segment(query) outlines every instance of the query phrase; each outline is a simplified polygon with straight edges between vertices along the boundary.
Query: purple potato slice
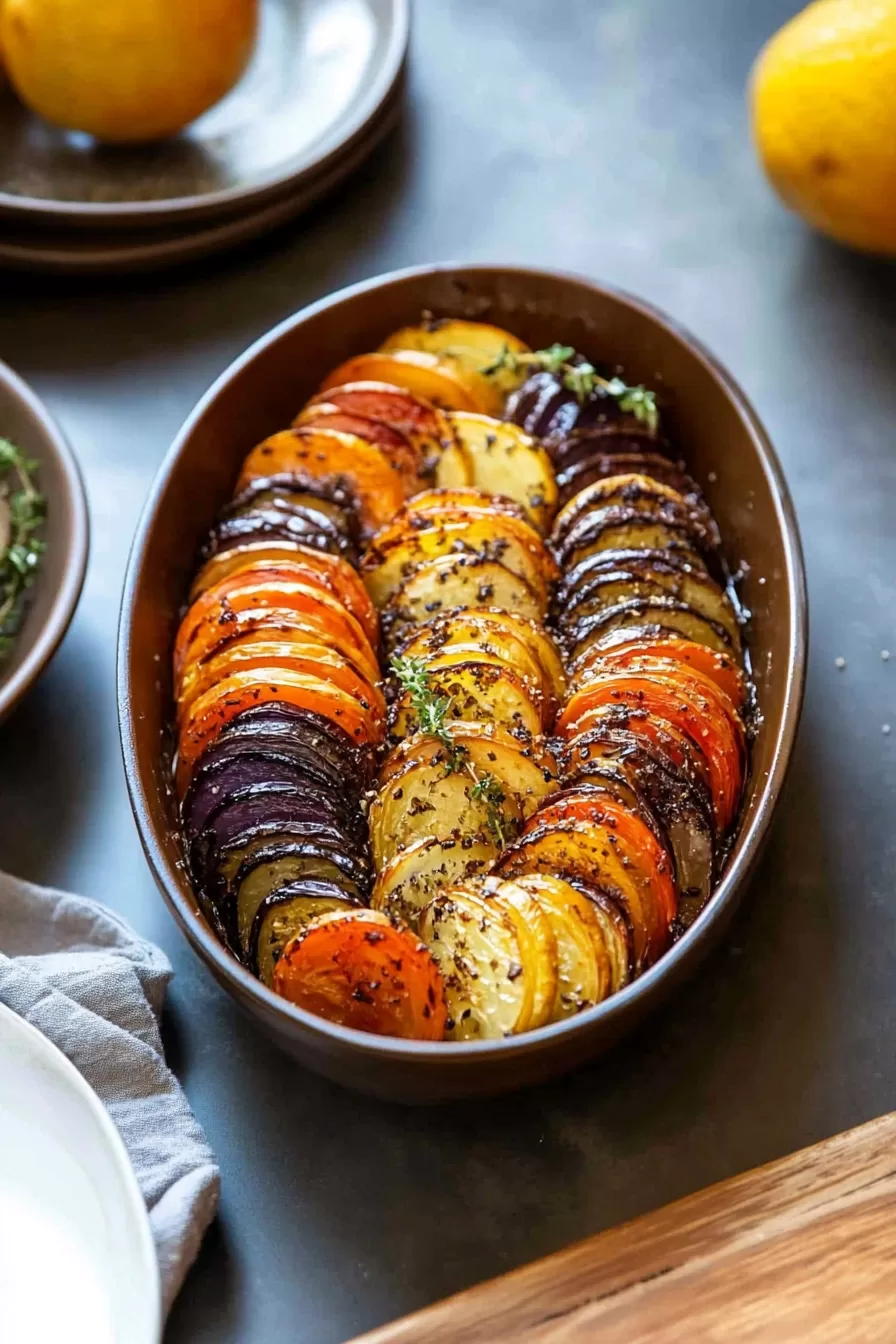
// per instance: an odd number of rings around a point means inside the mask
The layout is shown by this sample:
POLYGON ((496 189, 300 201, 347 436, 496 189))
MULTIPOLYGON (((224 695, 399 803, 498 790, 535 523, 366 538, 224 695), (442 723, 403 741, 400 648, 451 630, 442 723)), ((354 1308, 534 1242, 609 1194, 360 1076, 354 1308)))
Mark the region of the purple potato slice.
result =
POLYGON ((338 844, 345 853, 361 862, 365 860, 366 840, 357 822, 350 823, 324 793, 282 785, 256 785, 242 797, 227 799, 190 846, 193 868, 207 878, 218 865, 220 858, 238 845, 241 837, 286 832, 303 835, 310 840, 338 844))
POLYGON ((555 621, 562 630, 572 630, 577 623, 595 613, 628 601, 671 598, 684 604, 697 614, 721 626, 727 633, 733 649, 740 651, 741 635, 739 618, 726 592, 707 573, 663 564, 646 565, 635 562, 615 567, 596 568, 582 577, 574 588, 563 590, 558 596, 555 608, 555 621))
MULTIPOLYGON (((542 370, 531 376, 508 400, 505 415, 533 435, 545 439, 564 437, 579 428, 616 424, 636 434, 649 433, 635 416, 621 410, 617 400, 598 386, 584 402, 579 401, 576 393, 567 388, 557 375, 542 370)), ((585 363, 583 356, 575 355, 570 363, 585 363)))
POLYGON ((254 921, 263 901, 285 886, 314 879, 330 883, 340 891, 344 899, 355 905, 366 904, 369 881, 367 876, 358 877, 341 863, 338 850, 319 844, 312 844, 286 836, 281 840, 257 847, 244 858, 231 882, 230 905, 237 942, 245 958, 250 951, 254 921))
POLYGON ((643 428, 632 429, 617 422, 579 428, 563 436, 554 436, 545 441, 545 446, 551 455, 557 471, 562 471, 594 456, 618 457, 625 456, 652 458, 663 464, 676 467, 683 472, 685 463, 673 460, 671 446, 664 440, 655 437, 643 428))
POLYGON ((342 909, 359 908, 360 902, 338 883, 327 879, 308 877, 300 880, 289 882, 269 892, 261 901, 254 915, 245 952, 248 968, 270 987, 273 982, 273 971, 285 945, 319 915, 342 909))
POLYGON ((282 781, 319 786, 341 800, 347 814, 357 809, 359 796, 374 771, 373 750, 360 751, 342 730, 321 716, 292 707, 267 704, 251 708, 231 721, 200 759, 181 811, 188 831, 199 833, 223 796, 250 783, 282 781), (265 772, 263 761, 270 761, 271 767, 265 772))
POLYGON ((535 432, 529 427, 540 421, 548 403, 560 404, 565 399, 564 391, 553 374, 546 371, 541 371, 531 374, 520 387, 510 394, 505 407, 504 418, 512 421, 529 433, 535 432))
POLYGON ((693 640, 713 650, 736 658, 737 654, 728 631, 719 623, 697 613, 692 607, 671 597, 627 600, 576 620, 564 634, 570 662, 574 663, 586 650, 595 646, 604 647, 603 637, 620 629, 643 628, 676 633, 682 638, 693 640))
POLYGON ((357 560, 357 554, 347 537, 334 528, 322 528, 316 520, 302 515, 275 510, 266 511, 223 520, 216 524, 201 552, 201 560, 208 560, 220 552, 236 545, 257 542, 290 541, 342 556, 354 564, 357 560))
POLYGON ((564 778, 570 782, 618 779, 621 773, 649 811, 660 823, 674 860, 680 897, 679 919, 686 927, 710 898, 715 870, 715 840, 709 792, 693 764, 678 765, 669 752, 663 750, 662 735, 657 743, 641 737, 626 727, 613 728, 606 723, 586 731, 568 750, 564 778), (592 759, 599 752, 600 760, 592 759))
POLYGON ((375 774, 377 765, 375 751, 370 746, 359 746, 344 728, 327 717, 286 703, 271 702, 248 709, 234 718, 217 740, 236 738, 252 738, 259 731, 290 743, 299 751, 313 753, 328 764, 347 785, 356 784, 359 793, 365 789, 375 774))
POLYGON ((642 474, 679 492, 693 508, 706 507, 696 483, 674 463, 653 454, 626 453, 610 454, 593 452, 557 472, 556 479, 560 509, 579 493, 593 483, 616 475, 642 474))
POLYGON ((363 835, 363 819, 359 811, 357 798, 346 797, 340 785, 311 779, 289 762, 277 761, 268 756, 241 756, 204 776, 202 782, 191 789, 183 814, 185 832, 191 844, 203 836, 206 842, 216 846, 220 817, 227 829, 235 819, 235 813, 229 813, 229 820, 223 816, 232 807, 251 803, 261 797, 297 797, 324 817, 335 820, 351 834, 363 835))

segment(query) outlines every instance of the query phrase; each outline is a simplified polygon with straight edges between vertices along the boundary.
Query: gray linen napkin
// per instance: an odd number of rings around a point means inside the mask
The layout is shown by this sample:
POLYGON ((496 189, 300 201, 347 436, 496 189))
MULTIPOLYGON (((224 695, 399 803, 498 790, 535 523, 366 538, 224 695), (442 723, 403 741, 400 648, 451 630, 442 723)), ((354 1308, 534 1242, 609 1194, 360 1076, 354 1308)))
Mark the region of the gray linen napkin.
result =
POLYGON ((217 1207, 220 1177, 216 1161, 177 1081, 165 1064, 158 1023, 172 969, 161 950, 139 937, 122 918, 95 902, 70 894, 29 884, 0 873, 0 999, 61 1049, 102 1100, 124 1141, 148 1209, 160 1265, 165 1312, 173 1302, 217 1207))

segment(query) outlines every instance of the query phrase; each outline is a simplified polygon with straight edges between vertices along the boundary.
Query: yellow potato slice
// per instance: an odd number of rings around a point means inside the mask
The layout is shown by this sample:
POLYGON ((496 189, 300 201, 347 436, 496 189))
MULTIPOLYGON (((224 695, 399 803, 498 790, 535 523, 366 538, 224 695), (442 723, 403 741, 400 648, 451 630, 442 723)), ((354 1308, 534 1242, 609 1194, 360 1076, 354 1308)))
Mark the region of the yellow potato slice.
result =
POLYGON ((567 821, 562 824, 535 829, 524 835, 505 851, 497 868, 501 876, 517 879, 526 873, 545 873, 611 891, 626 915, 632 931, 634 961, 639 970, 651 965, 666 948, 668 941, 668 928, 665 916, 647 885, 631 866, 625 866, 617 850, 616 837, 605 827, 589 821, 567 821))
POLYGON ((546 602, 526 581, 497 561, 465 565, 453 555, 445 555, 432 560, 411 575, 401 586, 381 613, 381 626, 384 636, 392 646, 409 636, 414 626, 423 624, 439 613, 488 605, 513 610, 534 621, 542 621, 545 615, 546 602))
POLYGON ((426 490, 412 497, 404 507, 400 516, 412 519, 427 516, 442 518, 483 514, 508 513, 525 521, 526 513, 521 506, 509 498, 487 493, 471 486, 458 485, 449 487, 443 486, 426 490))
POLYGON ((626 630, 651 631, 661 630, 703 645, 717 653, 732 656, 733 650, 729 639, 724 630, 715 628, 706 618, 691 610, 636 608, 619 611, 576 640, 570 647, 570 667, 574 668, 586 652, 593 647, 610 648, 620 637, 620 633, 626 630))
POLYGON ((526 1030, 531 1022, 534 999, 534 975, 531 967, 532 949, 519 923, 505 908, 482 899, 465 886, 457 886, 438 895, 425 910, 419 930, 445 979, 449 1024, 445 1034, 448 1041, 498 1039, 526 1030))
MULTIPOLYGON (((462 748, 480 778, 488 773, 497 780, 506 794, 513 797, 523 817, 527 819, 534 813, 543 799, 557 790, 558 765, 555 759, 545 748, 542 742, 523 743, 495 724, 456 722, 445 725, 455 747, 462 748)), ((446 758, 445 747, 438 739, 419 733, 402 742, 389 756, 381 769, 379 783, 381 788, 409 764, 431 761, 443 768, 446 758)))
POLYGON ((567 680, 564 665, 557 645, 543 624, 514 610, 499 610, 493 607, 470 609, 465 614, 472 618, 486 619, 496 627, 504 629, 525 641, 543 669, 546 681, 546 691, 558 704, 565 700, 567 691, 567 680))
MULTIPOLYGON (((547 453, 539 442, 516 425, 484 415, 455 411, 447 416, 458 443, 465 448, 473 466, 473 485, 481 491, 507 497, 522 505, 530 519, 543 534, 547 531, 556 508, 558 495, 553 466, 547 453)), ((443 458, 436 467, 436 485, 450 486, 460 483, 443 475, 443 458)))
MULTIPOLYGON (((490 807, 484 800, 473 796, 476 780, 467 770, 446 773, 444 759, 413 761, 383 784, 370 806, 368 817, 372 853, 377 872, 385 867, 398 852, 420 839, 431 838, 447 840, 456 834, 489 834, 490 807)), ((517 834, 523 821, 521 807, 514 794, 507 791, 500 805, 501 826, 509 839, 517 834)))
MULTIPOLYGON (((575 606, 574 613, 577 620, 614 605, 637 599, 670 598, 689 607, 697 614, 721 626, 730 639, 734 650, 740 650, 741 630, 731 601, 711 577, 703 573, 651 571, 649 567, 638 573, 631 572, 624 561, 620 561, 619 570, 595 576, 594 585, 575 606)), ((655 618, 648 607, 642 614, 642 623, 648 624, 655 618)))
POLYGON ((496 653, 503 657, 514 667, 535 679, 551 709, 555 710, 565 697, 566 687, 565 675, 559 653, 553 641, 544 628, 513 613, 500 612, 492 609, 467 609, 436 618, 411 635, 399 651, 404 656, 425 656, 432 649, 451 649, 464 644, 474 643, 485 653, 496 653))
POLYGON ((475 483, 475 465, 468 448, 455 437, 448 442, 435 462, 435 473, 442 478, 441 484, 457 488, 473 487, 475 483))
POLYGON ((484 900, 505 910, 517 926, 523 952, 523 969, 532 976, 533 1003, 527 1029, 531 1031, 552 1021, 558 986, 558 947, 552 924, 541 904, 529 891, 514 882, 493 877, 475 878, 464 884, 466 889, 476 891, 484 900))
POLYGON ((490 324, 457 319, 436 319, 414 326, 404 327, 390 336, 380 348, 384 350, 401 349, 423 350, 455 360, 487 380, 495 389, 496 414, 499 414, 506 396, 523 382, 528 374, 528 369, 516 369, 500 362, 506 350, 514 354, 530 353, 530 347, 511 333, 490 324))
POLYGON ((496 514, 492 516, 452 521, 433 520, 431 526, 415 528, 413 524, 385 529, 372 543, 362 560, 361 571, 370 596, 378 608, 383 607, 411 574, 428 560, 447 555, 457 563, 473 566, 497 561, 525 581, 546 602, 549 585, 556 571, 551 557, 533 529, 516 518, 496 514))
POLYGON ((444 839, 428 838, 415 841, 397 853, 378 876, 371 897, 371 907, 400 918, 416 929, 421 912, 441 892, 467 878, 486 872, 492 867, 499 852, 497 842, 487 835, 460 835, 444 839))
POLYGON ((656 551, 671 550, 699 568, 701 563, 682 533, 661 523, 628 521, 624 523, 609 523, 599 531, 597 536, 588 541, 584 541, 562 559, 563 567, 566 573, 591 555, 610 550, 647 550, 656 551))
POLYGON ((538 710, 544 730, 549 727, 546 698, 540 669, 523 645, 516 657, 512 649, 493 647, 484 647, 482 643, 460 642, 452 646, 446 644, 421 655, 428 671, 433 674, 444 673, 455 667, 471 662, 505 668, 522 683, 528 696, 538 710))
POLYGON ((526 641, 517 633, 481 618, 471 617, 464 611, 450 617, 432 622, 408 639, 399 651, 403 657, 420 657, 428 664, 442 654, 496 657, 535 687, 541 700, 553 700, 552 688, 539 661, 526 641))
MULTIPOLYGON (((429 685, 433 694, 450 699, 447 715, 449 719, 479 722, 493 722, 528 741, 541 735, 545 721, 537 688, 508 668, 500 659, 480 655, 476 658, 446 666, 447 656, 441 658, 442 666, 429 665, 429 685)), ((420 725, 409 693, 405 692, 391 708, 388 730, 393 739, 402 739, 416 732, 420 725)))
POLYGON ((610 993, 614 993, 625 986, 631 978, 632 952, 632 935, 628 924, 621 910, 610 897, 600 891, 592 891, 587 899, 590 903, 601 927, 611 969, 611 984, 610 993))
POLYGON ((615 926, 611 927, 609 946, 604 921, 605 911, 565 880, 546 874, 522 874, 513 881, 537 900, 551 922, 557 945, 558 982, 552 1020, 573 1016, 584 1009, 602 1001, 626 983, 628 971, 627 944, 616 936, 615 926))

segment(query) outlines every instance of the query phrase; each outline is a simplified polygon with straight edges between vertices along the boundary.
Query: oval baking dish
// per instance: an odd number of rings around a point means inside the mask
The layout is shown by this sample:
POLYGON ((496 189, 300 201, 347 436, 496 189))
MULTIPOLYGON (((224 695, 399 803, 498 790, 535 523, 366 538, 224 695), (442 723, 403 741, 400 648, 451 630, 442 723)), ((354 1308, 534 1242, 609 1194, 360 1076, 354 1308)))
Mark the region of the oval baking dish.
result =
POLYGON ((491 266, 436 266, 385 276, 345 290, 302 311, 257 342, 218 379, 185 424, 162 466, 139 526, 126 577, 119 638, 118 687, 120 725, 128 786, 141 840, 161 892, 190 942, 222 985, 295 1057, 337 1081, 383 1097, 418 1102, 503 1091, 567 1070, 615 1042, 657 1005, 720 937, 741 895, 764 840, 788 765, 801 708, 806 652, 806 596, 798 532, 782 471, 759 421, 733 380, 689 334, 641 301, 569 275, 491 266), (535 348, 560 341, 622 368, 628 380, 660 387, 670 407, 665 421, 719 522, 729 564, 744 573, 740 596, 752 613, 749 643, 761 714, 738 834, 721 881, 701 917, 659 962, 617 995, 581 1014, 522 1035, 491 1041, 452 1043, 409 1041, 353 1031, 309 1014, 270 992, 226 950, 202 914, 186 874, 170 780, 171 646, 201 541, 227 498, 249 447, 287 424, 329 371, 356 351, 375 347, 394 327, 419 321, 422 312, 484 320, 513 331, 535 348))

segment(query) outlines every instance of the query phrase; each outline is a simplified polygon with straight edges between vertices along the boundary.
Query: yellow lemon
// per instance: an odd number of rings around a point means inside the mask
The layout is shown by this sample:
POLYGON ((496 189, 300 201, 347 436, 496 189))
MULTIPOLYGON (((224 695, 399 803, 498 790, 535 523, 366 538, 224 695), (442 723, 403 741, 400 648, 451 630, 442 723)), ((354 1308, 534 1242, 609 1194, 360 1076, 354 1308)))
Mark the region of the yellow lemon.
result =
POLYGON ((147 141, 174 134, 222 98, 240 77, 251 53, 256 33, 258 0, 0 0, 0 45, 10 79, 26 105, 52 123, 114 142, 147 141))
POLYGON ((824 233, 844 243, 873 252, 896 255, 896 0, 817 0, 782 28, 770 41, 757 59, 752 76, 752 112, 755 138, 768 176, 784 201, 824 233))

